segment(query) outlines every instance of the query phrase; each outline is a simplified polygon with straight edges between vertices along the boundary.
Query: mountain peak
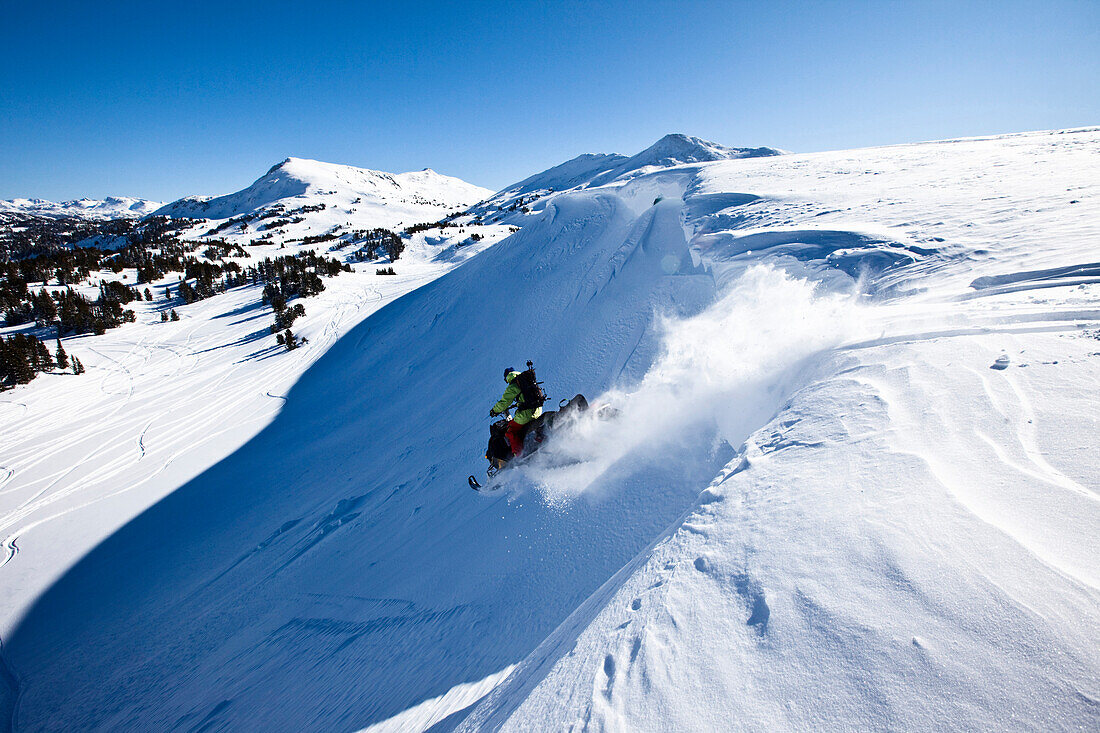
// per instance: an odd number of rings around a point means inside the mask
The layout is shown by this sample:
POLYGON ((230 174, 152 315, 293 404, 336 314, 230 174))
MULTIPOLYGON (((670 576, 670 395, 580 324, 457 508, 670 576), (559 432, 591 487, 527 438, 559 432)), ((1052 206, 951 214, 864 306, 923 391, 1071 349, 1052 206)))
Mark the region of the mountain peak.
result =
POLYGON ((285 158, 285 159, 269 168, 265 175, 270 175, 280 170, 284 169, 289 165, 301 159, 290 157, 285 158))
POLYGON ((688 135, 681 133, 668 133, 661 138, 651 147, 664 146, 721 148, 718 144, 693 136, 688 135))
POLYGON ((680 133, 670 133, 661 138, 647 149, 632 157, 631 161, 645 165, 671 165, 751 157, 762 157, 782 154, 778 149, 764 147, 758 148, 731 148, 700 138, 680 133))
MULTIPOLYGON (((489 192, 459 179, 442 175, 429 168, 414 172, 397 174, 297 157, 287 157, 243 190, 214 198, 189 197, 165 206, 158 213, 175 217, 222 219, 249 213, 288 199, 295 199, 295 206, 325 202, 326 206, 351 206, 365 200, 397 213, 380 215, 379 224, 421 215, 415 207, 427 205, 443 210, 476 202, 489 192)), ((437 215, 437 210, 422 213, 426 216, 437 215)))
POLYGON ((750 148, 731 148, 700 138, 680 133, 671 133, 665 135, 649 147, 639 153, 624 160, 615 167, 592 181, 588 186, 601 186, 626 175, 639 173, 645 169, 667 167, 685 164, 744 158, 780 155, 782 151, 770 147, 750 148))

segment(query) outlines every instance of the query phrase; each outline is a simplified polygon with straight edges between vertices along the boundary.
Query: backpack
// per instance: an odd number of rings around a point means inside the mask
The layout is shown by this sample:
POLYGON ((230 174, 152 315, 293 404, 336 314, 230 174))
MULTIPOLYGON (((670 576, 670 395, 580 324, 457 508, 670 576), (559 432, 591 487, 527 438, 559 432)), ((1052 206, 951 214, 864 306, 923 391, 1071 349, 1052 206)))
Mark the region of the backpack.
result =
POLYGON ((547 397, 536 377, 534 370, 529 361, 529 368, 516 376, 513 381, 517 384, 520 390, 517 407, 519 411, 539 408, 547 401, 547 397))

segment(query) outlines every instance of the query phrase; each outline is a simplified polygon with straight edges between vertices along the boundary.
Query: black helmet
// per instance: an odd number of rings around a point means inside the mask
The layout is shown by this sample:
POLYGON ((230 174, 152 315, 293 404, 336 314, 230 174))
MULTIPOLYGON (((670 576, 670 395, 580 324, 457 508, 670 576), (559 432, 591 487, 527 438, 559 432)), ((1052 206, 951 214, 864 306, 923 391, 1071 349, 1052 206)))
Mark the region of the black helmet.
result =
POLYGON ((504 370, 504 378, 507 379, 507 376, 514 371, 515 371, 515 369, 511 367, 509 367, 504 370))

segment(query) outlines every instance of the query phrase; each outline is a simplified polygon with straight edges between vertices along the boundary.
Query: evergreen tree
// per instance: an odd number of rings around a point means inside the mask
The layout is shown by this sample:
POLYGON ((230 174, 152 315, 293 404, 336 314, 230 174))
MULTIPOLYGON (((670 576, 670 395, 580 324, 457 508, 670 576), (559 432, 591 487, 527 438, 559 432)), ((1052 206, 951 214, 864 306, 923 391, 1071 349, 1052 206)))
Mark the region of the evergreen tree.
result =
POLYGON ((52 360, 49 353, 36 337, 25 334, 12 334, 5 339, 0 336, 0 385, 26 384, 35 377, 36 373, 52 366, 52 360))
POLYGON ((53 357, 44 343, 35 339, 35 346, 37 367, 37 371, 46 371, 54 367, 54 362, 53 357))
POLYGON ((180 318, 175 309, 171 310, 170 320, 173 321, 178 321, 181 319, 180 318))
POLYGON ((58 315, 56 307, 53 300, 43 288, 34 298, 32 305, 37 320, 47 323, 55 321, 58 315))
POLYGON ((64 349, 60 339, 58 339, 55 357, 58 368, 63 370, 69 368, 69 361, 68 356, 64 349))

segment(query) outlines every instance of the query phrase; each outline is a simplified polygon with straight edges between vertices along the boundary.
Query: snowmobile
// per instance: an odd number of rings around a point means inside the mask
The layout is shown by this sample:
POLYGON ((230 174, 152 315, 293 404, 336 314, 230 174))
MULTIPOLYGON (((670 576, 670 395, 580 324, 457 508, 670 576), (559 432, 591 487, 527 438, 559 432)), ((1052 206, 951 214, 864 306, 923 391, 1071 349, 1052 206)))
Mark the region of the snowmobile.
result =
MULTIPOLYGON (((505 435, 509 425, 510 415, 506 415, 490 425, 490 436, 485 456, 490 463, 486 473, 491 481, 483 486, 473 474, 467 479, 471 488, 477 491, 491 490, 493 478, 503 471, 521 464, 538 451, 552 435, 555 425, 561 426, 565 420, 576 417, 588 411, 590 405, 584 395, 578 394, 569 400, 561 400, 558 410, 545 412, 538 418, 528 423, 524 438, 523 452, 520 457, 514 457, 505 435)), ((601 418, 613 417, 618 412, 609 406, 605 406, 598 411, 601 418)))

